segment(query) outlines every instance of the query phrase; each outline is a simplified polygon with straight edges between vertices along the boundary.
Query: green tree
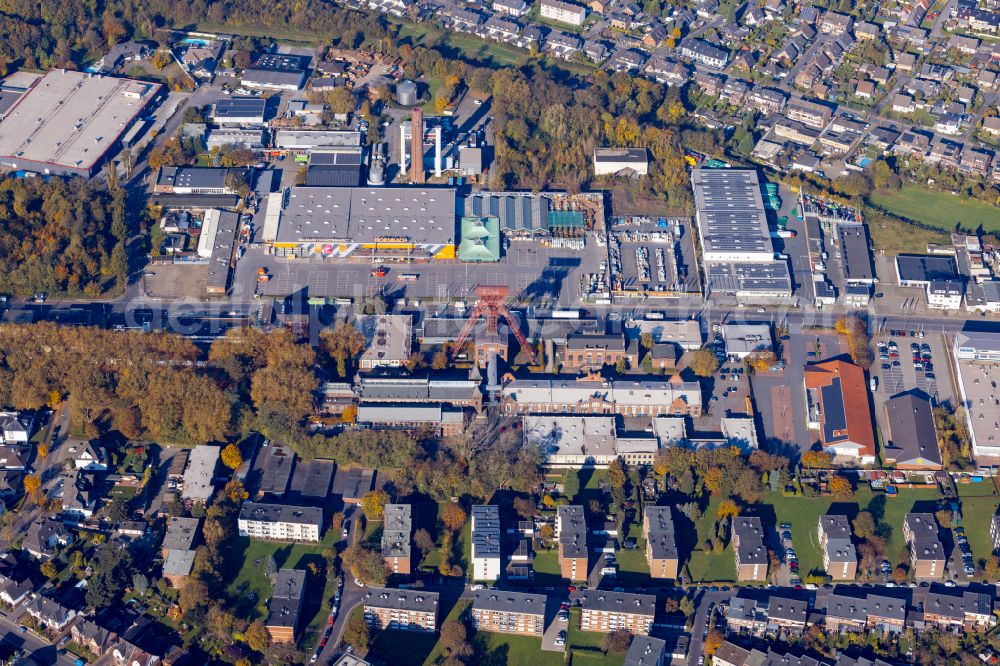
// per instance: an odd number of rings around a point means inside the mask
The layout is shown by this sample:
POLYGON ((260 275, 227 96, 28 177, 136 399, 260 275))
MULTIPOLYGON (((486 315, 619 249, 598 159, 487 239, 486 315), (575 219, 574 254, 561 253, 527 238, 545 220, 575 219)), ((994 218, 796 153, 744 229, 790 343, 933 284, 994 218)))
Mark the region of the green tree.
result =
POLYGON ((563 485, 563 494, 572 501, 576 498, 580 491, 580 482, 578 470, 572 469, 568 469, 564 472, 562 481, 563 485))
POLYGON ((94 573, 88 580, 86 599, 88 604, 97 608, 105 608, 119 601, 122 593, 131 580, 133 572, 133 565, 131 556, 128 550, 109 542, 99 546, 95 554, 93 565, 94 573))

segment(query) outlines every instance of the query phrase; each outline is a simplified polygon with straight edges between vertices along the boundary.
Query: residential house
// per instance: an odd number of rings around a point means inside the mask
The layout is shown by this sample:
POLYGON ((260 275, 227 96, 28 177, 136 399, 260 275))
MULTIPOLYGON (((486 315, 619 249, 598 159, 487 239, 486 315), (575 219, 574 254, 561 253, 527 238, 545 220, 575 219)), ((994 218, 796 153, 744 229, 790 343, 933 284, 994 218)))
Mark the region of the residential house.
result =
POLYGON ((117 634, 103 627, 90 618, 80 618, 71 628, 70 636, 73 641, 98 657, 102 657, 117 643, 119 638, 117 634))
POLYGON ((50 559, 55 556, 56 550, 73 542, 74 538, 63 522, 51 519, 46 519, 40 522, 35 522, 30 525, 21 547, 36 559, 50 559))
POLYGON ((894 465, 897 469, 934 471, 942 469, 942 457, 939 449, 932 407, 926 396, 908 392, 889 399, 886 403, 888 431, 883 453, 885 464, 894 465))
POLYGON ((506 14, 515 17, 520 17, 524 15, 530 10, 531 6, 524 0, 493 0, 492 5, 492 10, 498 14, 506 14))
POLYGON ((984 592, 969 590, 942 590, 932 588, 926 594, 923 605, 923 620, 925 625, 948 631, 971 632, 977 633, 986 631, 996 623, 993 611, 993 599, 991 595, 984 592))
POLYGON ((680 50, 681 55, 705 66, 716 69, 723 69, 728 62, 729 56, 728 51, 698 39, 686 39, 682 44, 680 50))
POLYGON ((6 445, 0 445, 0 470, 9 471, 25 471, 27 466, 26 453, 21 449, 6 445))
POLYGON ((0 412, 0 441, 9 444, 28 444, 33 430, 34 418, 24 413, 10 412, 0 412))
POLYGON ((50 598, 37 594, 25 607, 25 612, 45 626, 48 631, 60 632, 78 615, 76 611, 68 608, 50 598))

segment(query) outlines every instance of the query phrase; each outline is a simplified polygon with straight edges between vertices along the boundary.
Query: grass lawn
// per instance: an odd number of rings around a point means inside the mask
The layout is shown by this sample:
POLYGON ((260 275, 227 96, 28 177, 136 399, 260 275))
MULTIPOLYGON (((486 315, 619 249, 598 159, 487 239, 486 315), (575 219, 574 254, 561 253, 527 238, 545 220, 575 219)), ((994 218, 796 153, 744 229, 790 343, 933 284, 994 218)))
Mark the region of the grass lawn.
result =
POLYGON ((624 655, 604 654, 601 649, 604 634, 597 632, 587 632, 579 630, 581 612, 579 608, 573 608, 570 612, 570 618, 567 639, 567 651, 571 653, 571 663, 576 664, 587 663, 602 664, 606 666, 617 666, 624 663, 624 655))
POLYGON ((918 227, 908 223, 884 216, 867 220, 873 244, 876 250, 884 251, 888 254, 893 255, 901 253, 925 253, 927 243, 946 243, 950 242, 949 238, 946 233, 918 227))
POLYGON ((965 533, 977 565, 992 554, 993 546, 989 534, 989 527, 990 521, 1000 505, 1000 497, 991 496, 987 497, 964 497, 961 502, 965 533))
MULTIPOLYGON (((906 513, 916 510, 934 512, 934 503, 940 497, 936 489, 900 489, 897 496, 891 497, 883 493, 874 493, 865 485, 859 488, 851 500, 841 501, 830 497, 808 498, 800 496, 788 496, 775 492, 766 492, 753 513, 762 516, 764 525, 776 529, 783 523, 791 524, 792 538, 803 574, 822 567, 822 554, 818 546, 817 529, 819 517, 827 513, 844 513, 852 517, 862 510, 869 510, 879 524, 884 525, 887 538, 886 558, 896 562, 905 547, 902 531, 903 520, 906 513)), ((693 551, 687 568, 693 580, 704 582, 729 582, 735 580, 735 564, 731 545, 720 554, 699 550, 693 551)), ((1000 497, 967 498, 962 504, 974 502, 971 524, 986 524, 1000 502, 1000 497)), ((698 547, 712 536, 719 499, 713 497, 705 512, 696 525, 698 547)), ((989 554, 988 535, 976 532, 977 542, 972 544, 975 557, 986 557, 982 553, 989 554)), ((773 532, 771 538, 778 538, 773 532)))
POLYGON ((558 552, 556 548, 549 550, 542 549, 536 550, 533 564, 535 577, 534 584, 537 586, 550 586, 561 585, 566 582, 562 579, 561 572, 558 560, 558 552))
POLYGON ((1000 214, 996 208, 981 202, 939 191, 930 190, 918 185, 908 185, 888 193, 878 193, 871 196, 872 201, 893 213, 911 220, 950 231, 958 224, 965 230, 974 230, 981 224, 986 231, 1000 231, 1000 214))
MULTIPOLYGON (((322 571, 325 567, 323 551, 331 546, 327 544, 288 544, 237 537, 229 540, 224 547, 227 570, 223 574, 228 583, 226 592, 237 615, 250 620, 267 617, 266 601, 271 597, 272 586, 264 571, 268 555, 272 555, 278 568, 306 569, 310 562, 314 562, 322 571)), ((333 582, 324 577, 324 586, 315 585, 312 574, 307 574, 307 597, 304 607, 304 616, 310 620, 299 641, 306 646, 314 643, 317 632, 321 631, 330 609, 329 600, 333 593, 333 582)), ((333 535, 332 529, 327 536, 333 535)))
POLYGON ((997 495, 997 490, 993 483, 987 479, 983 482, 979 483, 960 483, 956 484, 957 490, 959 497, 991 497, 997 495))
POLYGON ((472 640, 476 650, 476 664, 500 665, 531 664, 535 666, 560 666, 565 662, 563 653, 545 651, 541 651, 541 638, 534 636, 525 636, 510 634, 483 632, 478 632, 472 640))
POLYGON ((625 535, 626 539, 630 537, 636 539, 637 547, 632 550, 621 548, 615 553, 619 570, 618 579, 631 585, 643 585, 649 582, 649 567, 645 557, 646 542, 642 535, 641 525, 630 524, 625 535))

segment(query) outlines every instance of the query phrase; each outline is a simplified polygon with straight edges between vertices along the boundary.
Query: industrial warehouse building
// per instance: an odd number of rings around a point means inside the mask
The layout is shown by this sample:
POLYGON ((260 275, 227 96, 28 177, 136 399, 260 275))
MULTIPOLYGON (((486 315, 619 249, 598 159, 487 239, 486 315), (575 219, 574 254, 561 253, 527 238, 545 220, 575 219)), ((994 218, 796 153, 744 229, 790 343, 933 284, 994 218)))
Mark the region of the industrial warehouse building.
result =
POLYGON ((752 170, 724 169, 694 169, 691 175, 697 213, 697 220, 708 295, 734 298, 742 302, 783 302, 792 297, 791 278, 787 261, 775 258, 757 172, 752 170))
POLYGON ((263 241, 270 243, 276 256, 293 257, 335 257, 362 256, 385 260, 410 260, 455 259, 456 193, 453 188, 410 188, 292 187, 287 194, 276 193, 269 196, 263 231, 263 241))
POLYGON ((0 123, 0 166, 53 175, 75 175, 89 177, 98 172, 106 159, 119 146, 121 138, 156 97, 161 89, 161 85, 131 79, 107 77, 68 70, 53 70, 37 80, 29 90, 19 97, 0 123))

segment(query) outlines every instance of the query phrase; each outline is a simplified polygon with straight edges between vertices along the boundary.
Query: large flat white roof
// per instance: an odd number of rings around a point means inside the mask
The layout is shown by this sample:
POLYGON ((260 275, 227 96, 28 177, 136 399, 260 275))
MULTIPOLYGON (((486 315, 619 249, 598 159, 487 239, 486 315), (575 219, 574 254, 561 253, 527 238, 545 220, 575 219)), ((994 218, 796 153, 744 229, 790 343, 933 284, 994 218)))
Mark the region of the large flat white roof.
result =
POLYGON ((106 77, 67 70, 52 70, 38 80, 32 88, 22 96, 0 123, 0 156, 76 169, 89 169, 106 153, 156 93, 160 85, 129 79, 106 77))

